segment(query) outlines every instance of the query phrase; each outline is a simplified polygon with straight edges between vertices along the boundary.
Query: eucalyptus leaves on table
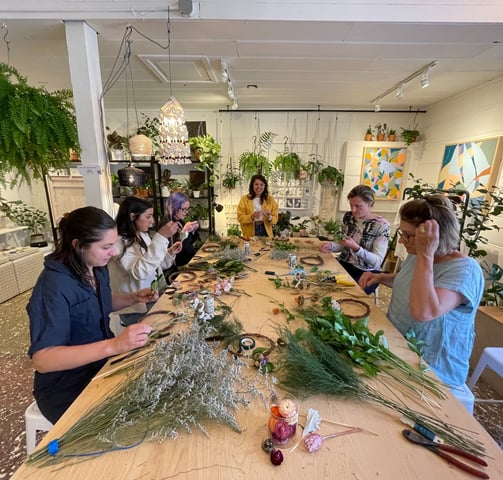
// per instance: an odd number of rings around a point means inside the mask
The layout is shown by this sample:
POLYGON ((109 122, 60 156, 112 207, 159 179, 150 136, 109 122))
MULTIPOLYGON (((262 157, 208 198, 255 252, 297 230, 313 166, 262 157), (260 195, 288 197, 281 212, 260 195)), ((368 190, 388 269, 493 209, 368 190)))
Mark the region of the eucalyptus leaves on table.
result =
POLYGON ((278 350, 276 360, 276 375, 280 386, 299 397, 305 397, 322 394, 340 396, 357 400, 376 403, 399 413, 426 427, 450 444, 480 456, 485 450, 483 444, 470 436, 463 430, 436 417, 418 412, 409 408, 404 402, 391 399, 365 382, 361 376, 355 373, 351 363, 332 347, 319 338, 311 330, 299 329, 294 332, 282 327, 279 332, 285 346, 278 350))

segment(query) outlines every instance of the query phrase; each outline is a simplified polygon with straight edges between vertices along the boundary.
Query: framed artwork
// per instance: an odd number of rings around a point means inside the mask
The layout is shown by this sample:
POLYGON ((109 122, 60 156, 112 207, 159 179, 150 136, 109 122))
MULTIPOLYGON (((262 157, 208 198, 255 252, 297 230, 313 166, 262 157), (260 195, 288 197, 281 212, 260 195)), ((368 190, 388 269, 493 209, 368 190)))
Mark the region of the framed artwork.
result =
POLYGON ((376 199, 383 200, 400 200, 404 170, 407 154, 407 148, 377 147, 364 147, 362 167, 361 183, 370 187, 374 192, 376 199))
POLYGON ((501 162, 503 147, 502 137, 495 137, 486 139, 471 141, 450 145, 446 145, 441 168, 438 180, 438 186, 442 189, 449 189, 462 184, 465 190, 469 191, 472 200, 483 194, 477 191, 480 186, 490 187, 495 183, 501 162))

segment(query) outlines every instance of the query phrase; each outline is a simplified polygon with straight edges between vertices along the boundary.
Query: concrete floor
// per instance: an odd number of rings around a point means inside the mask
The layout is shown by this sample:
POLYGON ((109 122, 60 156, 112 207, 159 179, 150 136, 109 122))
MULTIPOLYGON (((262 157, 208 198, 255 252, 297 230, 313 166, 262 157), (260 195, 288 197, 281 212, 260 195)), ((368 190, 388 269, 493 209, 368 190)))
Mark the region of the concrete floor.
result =
MULTIPOLYGON (((0 305, 0 377, 2 381, 0 385, 0 416, 1 422, 0 445, 0 480, 8 480, 24 460, 26 455, 25 446, 24 411, 32 401, 32 392, 33 370, 31 363, 26 353, 29 343, 29 329, 28 320, 25 308, 32 291, 28 291, 0 305)), ((476 402, 474 415, 503 449, 503 403, 482 403, 476 402)), ((496 393, 482 381, 478 381, 474 393, 477 398, 498 398, 496 393)), ((385 287, 379 287, 379 308, 385 310, 389 300, 390 290, 385 287)))

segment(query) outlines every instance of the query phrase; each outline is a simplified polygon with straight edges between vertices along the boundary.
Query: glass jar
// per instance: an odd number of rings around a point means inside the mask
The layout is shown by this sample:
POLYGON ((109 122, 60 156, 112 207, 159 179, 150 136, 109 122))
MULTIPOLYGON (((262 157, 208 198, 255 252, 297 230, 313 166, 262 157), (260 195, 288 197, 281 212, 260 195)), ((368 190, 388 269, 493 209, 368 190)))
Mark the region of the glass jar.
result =
POLYGON ((274 394, 271 397, 269 404, 269 410, 270 416, 268 422, 268 428, 274 445, 278 447, 287 447, 291 444, 297 433, 298 414, 298 404, 296 398, 290 394, 286 394, 280 397, 274 394))

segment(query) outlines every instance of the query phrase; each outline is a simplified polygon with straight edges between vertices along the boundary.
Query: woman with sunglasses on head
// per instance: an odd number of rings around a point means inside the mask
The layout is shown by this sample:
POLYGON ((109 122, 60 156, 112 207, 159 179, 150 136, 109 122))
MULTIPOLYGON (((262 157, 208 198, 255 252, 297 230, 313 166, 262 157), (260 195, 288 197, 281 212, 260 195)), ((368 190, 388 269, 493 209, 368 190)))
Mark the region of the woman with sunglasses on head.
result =
MULTIPOLYGON (((341 264, 357 283, 365 271, 379 272, 388 248, 390 233, 390 227, 388 221, 381 216, 373 213, 372 208, 375 201, 374 194, 371 188, 365 185, 358 185, 351 189, 347 196, 351 210, 343 215, 343 221, 345 237, 337 242, 326 241, 320 242, 319 249, 321 253, 340 252, 338 259, 341 264)), ((378 285, 370 285, 364 289, 366 294, 370 294, 376 289, 378 285)))
POLYGON ((192 221, 186 222, 185 220, 190 208, 190 201, 188 196, 181 192, 172 192, 165 202, 165 215, 163 219, 160 223, 161 225, 171 221, 177 225, 177 229, 172 237, 172 241, 177 241, 181 242, 181 249, 176 256, 174 263, 169 269, 165 270, 165 274, 167 277, 177 271, 179 267, 186 265, 190 262, 197 252, 197 244, 201 242, 198 230, 199 226, 199 221, 192 221))
POLYGON ((276 200, 268 193, 268 183, 266 179, 263 175, 256 174, 252 176, 249 185, 249 192, 241 198, 237 208, 237 219, 240 224, 242 233, 244 237, 273 237, 272 225, 276 224, 278 220, 278 206, 276 200))
POLYGON ((27 306, 30 323, 30 335, 31 343, 29 350, 35 369, 34 396, 43 415, 53 423, 57 421, 105 363, 109 357, 144 346, 152 329, 150 325, 142 323, 132 325, 115 337, 110 328, 108 316, 111 312, 139 302, 156 301, 159 295, 148 288, 126 294, 112 294, 110 286, 107 264, 116 252, 117 234, 115 221, 104 211, 95 207, 82 207, 67 214, 58 222, 59 235, 54 252, 44 259, 44 268, 37 281, 27 306))
POLYGON ((393 287, 391 300, 387 315, 390 320, 405 337, 411 331, 418 341, 425 341, 424 359, 444 382, 452 386, 459 386, 465 383, 469 367, 469 362, 474 340, 474 319, 484 288, 484 280, 481 268, 477 262, 459 251, 460 238, 459 234, 460 226, 451 202, 445 195, 430 195, 422 198, 409 201, 400 208, 399 240, 407 250, 408 255, 398 273, 363 274, 359 282, 362 287, 378 283, 393 287))
MULTIPOLYGON (((174 263, 176 254, 181 251, 181 243, 171 241, 172 237, 178 230, 178 225, 174 222, 169 222, 164 225, 151 237, 148 230, 154 226, 154 212, 152 204, 143 198, 135 196, 128 196, 120 204, 116 219, 119 238, 117 249, 117 254, 110 263, 110 271, 112 291, 119 293, 128 293, 155 285, 161 293, 167 286, 162 272, 174 263)), ((120 312, 122 325, 129 325, 138 321, 147 311, 144 305, 136 305, 120 312)))

